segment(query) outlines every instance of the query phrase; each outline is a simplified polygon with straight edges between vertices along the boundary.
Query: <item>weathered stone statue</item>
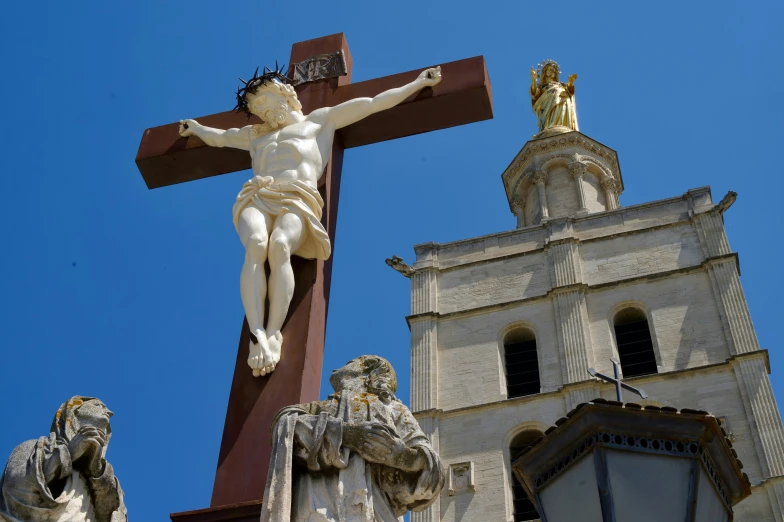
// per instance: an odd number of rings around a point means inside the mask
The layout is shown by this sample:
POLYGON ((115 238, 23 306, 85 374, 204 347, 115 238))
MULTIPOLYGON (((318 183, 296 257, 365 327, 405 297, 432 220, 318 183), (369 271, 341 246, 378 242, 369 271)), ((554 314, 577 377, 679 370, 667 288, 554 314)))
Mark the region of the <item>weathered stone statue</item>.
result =
POLYGON ((280 359, 283 340, 281 331, 294 291, 294 276, 290 261, 291 254, 310 259, 327 259, 332 251, 328 234, 320 222, 324 203, 316 187, 330 158, 335 131, 376 113, 398 105, 411 95, 426 87, 435 85, 441 81, 440 68, 432 68, 422 72, 414 82, 382 93, 373 98, 357 98, 333 107, 320 108, 305 116, 294 89, 280 70, 267 71, 259 77, 257 73, 237 92, 237 110, 258 116, 264 123, 236 129, 221 130, 203 126, 194 120, 182 120, 180 130, 182 136, 196 135, 209 146, 238 148, 250 152, 254 177, 244 184, 233 207, 234 223, 246 253, 240 279, 241 296, 251 334, 249 364, 255 377, 272 372, 280 359), (266 328, 264 322, 267 292, 270 303, 266 328), (265 271, 265 260, 270 266, 269 285, 265 271))
POLYGON ((443 485, 444 475, 440 460, 409 410, 393 395, 397 385, 395 373, 389 362, 380 357, 367 355, 353 360, 331 374, 330 382, 336 392, 326 400, 284 408, 277 416, 272 429, 273 447, 261 518, 261 522, 399 522, 407 511, 424 509, 435 501, 443 485))
POLYGON ((570 75, 566 84, 559 82, 560 68, 556 61, 547 60, 535 68, 531 68, 531 85, 530 89, 533 111, 537 117, 539 134, 534 137, 578 130, 575 100, 574 95, 574 83, 577 78, 576 74, 570 75))
POLYGON ((111 434, 110 418, 113 414, 99 399, 77 396, 60 406, 54 418, 49 436, 24 442, 15 448, 10 457, 0 482, 0 522, 127 522, 127 515, 119 482, 115 476, 111 465, 105 459, 106 450, 111 434))

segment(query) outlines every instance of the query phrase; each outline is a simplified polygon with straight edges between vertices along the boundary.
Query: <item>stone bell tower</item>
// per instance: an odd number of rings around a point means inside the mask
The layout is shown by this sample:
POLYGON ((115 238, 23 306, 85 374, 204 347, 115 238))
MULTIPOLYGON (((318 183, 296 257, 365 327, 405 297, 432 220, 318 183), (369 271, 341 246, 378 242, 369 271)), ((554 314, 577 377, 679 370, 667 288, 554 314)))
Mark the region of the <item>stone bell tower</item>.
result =
POLYGON ((674 197, 622 208, 618 201, 624 187, 617 152, 578 131, 574 99, 574 74, 561 84, 558 64, 547 60, 532 76, 531 97, 540 132, 520 149, 501 176, 517 228, 443 244, 429 243, 415 246, 416 260, 411 268, 397 259, 387 262, 412 280, 410 327, 412 363, 411 409, 445 462, 449 480, 439 502, 424 512, 412 514, 412 522, 511 521, 538 520, 538 514, 512 476, 510 463, 522 449, 579 404, 598 397, 614 399, 614 388, 591 378, 588 368, 611 374, 613 358, 620 360, 624 380, 648 393, 647 406, 705 410, 716 416, 732 441, 752 485, 752 495, 735 508, 736 521, 784 521, 784 429, 770 383, 768 352, 759 345, 741 286, 738 255, 731 250, 724 228, 724 215, 735 199, 734 192, 715 203, 708 187, 695 188, 674 197))

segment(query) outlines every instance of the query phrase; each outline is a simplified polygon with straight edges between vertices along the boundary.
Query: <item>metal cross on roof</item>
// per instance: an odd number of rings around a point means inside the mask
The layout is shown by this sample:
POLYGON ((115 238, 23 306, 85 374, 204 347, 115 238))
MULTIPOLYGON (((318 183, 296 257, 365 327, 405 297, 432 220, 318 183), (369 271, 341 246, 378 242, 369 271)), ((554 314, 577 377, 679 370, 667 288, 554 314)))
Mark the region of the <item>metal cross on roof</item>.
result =
POLYGON ((620 377, 620 362, 614 359, 611 359, 614 371, 614 378, 595 371, 593 368, 589 368, 588 372, 591 376, 599 378, 607 382, 615 384, 616 390, 617 401, 623 402, 622 393, 622 388, 624 388, 639 395, 641 398, 645 399, 649 396, 644 391, 629 385, 623 382, 620 377))

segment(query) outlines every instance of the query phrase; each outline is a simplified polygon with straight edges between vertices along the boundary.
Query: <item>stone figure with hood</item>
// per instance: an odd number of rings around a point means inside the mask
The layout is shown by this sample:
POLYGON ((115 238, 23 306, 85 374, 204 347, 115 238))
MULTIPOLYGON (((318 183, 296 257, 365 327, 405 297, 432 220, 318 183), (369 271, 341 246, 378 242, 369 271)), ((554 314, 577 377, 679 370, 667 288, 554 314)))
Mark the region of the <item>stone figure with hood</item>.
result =
POLYGON ((111 434, 110 418, 113 414, 101 400, 95 398, 75 396, 60 406, 56 413, 48 436, 24 442, 13 450, 0 480, 0 522, 128 522, 122 490, 111 465, 106 460, 106 450, 111 434))

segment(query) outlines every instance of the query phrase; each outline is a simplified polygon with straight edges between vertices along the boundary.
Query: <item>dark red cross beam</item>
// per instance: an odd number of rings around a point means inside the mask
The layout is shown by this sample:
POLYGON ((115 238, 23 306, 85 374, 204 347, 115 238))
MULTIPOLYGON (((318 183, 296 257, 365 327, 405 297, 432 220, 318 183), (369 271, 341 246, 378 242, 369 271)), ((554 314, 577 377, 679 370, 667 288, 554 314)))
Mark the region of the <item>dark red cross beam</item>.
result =
MULTIPOLYGON (((171 519, 177 522, 258 521, 270 457, 270 425, 275 413, 284 406, 318 400, 321 376, 332 261, 305 260, 294 256, 295 292, 283 330, 284 344, 282 359, 271 376, 255 378, 247 365, 249 334, 247 321, 242 328, 210 508, 196 511, 172 514, 171 519)), ((491 87, 483 56, 440 64, 443 80, 433 88, 424 89, 394 108, 378 113, 338 131, 335 137, 332 154, 319 188, 325 203, 322 221, 334 246, 342 161, 345 149, 489 119, 493 117, 491 87)), ((250 156, 247 151, 209 147, 196 137, 183 138, 178 135, 178 122, 144 130, 135 162, 150 189, 251 168, 250 156)), ((384 91, 413 81, 426 66, 407 72, 351 84, 352 59, 344 34, 337 34, 293 44, 290 63, 299 63, 314 56, 344 51, 348 75, 298 85, 296 89, 305 115, 320 107, 332 106, 357 97, 372 97, 384 91)), ((223 129, 248 125, 246 116, 232 112, 196 118, 203 125, 223 129)), ((251 123, 261 123, 252 116, 251 123)))

